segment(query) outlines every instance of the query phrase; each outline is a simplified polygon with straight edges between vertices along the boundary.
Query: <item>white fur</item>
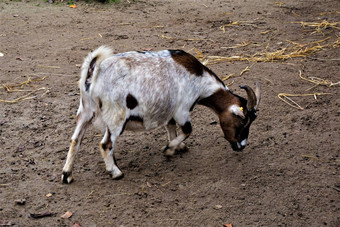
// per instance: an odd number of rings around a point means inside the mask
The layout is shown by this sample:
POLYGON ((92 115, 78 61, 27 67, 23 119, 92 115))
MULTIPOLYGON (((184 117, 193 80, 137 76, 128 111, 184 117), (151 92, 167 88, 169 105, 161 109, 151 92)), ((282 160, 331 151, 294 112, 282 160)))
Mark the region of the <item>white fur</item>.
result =
POLYGON ((240 145, 243 147, 245 147, 247 143, 247 139, 245 139, 241 141, 240 145))
POLYGON ((241 107, 235 104, 234 104, 229 107, 229 111, 238 116, 239 116, 244 119, 245 117, 244 113, 243 112, 240 108, 241 107))

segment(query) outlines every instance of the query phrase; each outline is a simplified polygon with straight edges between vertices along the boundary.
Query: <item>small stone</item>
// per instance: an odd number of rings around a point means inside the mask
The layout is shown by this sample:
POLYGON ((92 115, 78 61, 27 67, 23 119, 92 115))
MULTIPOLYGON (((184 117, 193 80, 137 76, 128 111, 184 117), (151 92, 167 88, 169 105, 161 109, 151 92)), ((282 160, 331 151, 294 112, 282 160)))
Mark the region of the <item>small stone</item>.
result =
POLYGON ((15 199, 15 204, 20 205, 25 205, 26 201, 25 199, 17 199, 16 201, 15 199))
POLYGON ((215 209, 221 209, 222 207, 222 205, 215 205, 215 209))

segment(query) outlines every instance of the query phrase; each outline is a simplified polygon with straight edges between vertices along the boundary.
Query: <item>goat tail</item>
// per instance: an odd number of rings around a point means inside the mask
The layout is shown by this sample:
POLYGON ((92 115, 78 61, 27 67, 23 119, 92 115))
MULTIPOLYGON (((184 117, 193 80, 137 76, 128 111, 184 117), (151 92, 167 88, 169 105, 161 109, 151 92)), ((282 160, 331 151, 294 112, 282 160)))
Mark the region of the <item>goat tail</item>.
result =
POLYGON ((105 46, 101 46, 92 52, 90 52, 84 61, 81 70, 81 75, 79 83, 80 90, 88 92, 92 83, 96 78, 99 72, 99 67, 102 61, 111 56, 112 56, 113 52, 111 48, 105 46))

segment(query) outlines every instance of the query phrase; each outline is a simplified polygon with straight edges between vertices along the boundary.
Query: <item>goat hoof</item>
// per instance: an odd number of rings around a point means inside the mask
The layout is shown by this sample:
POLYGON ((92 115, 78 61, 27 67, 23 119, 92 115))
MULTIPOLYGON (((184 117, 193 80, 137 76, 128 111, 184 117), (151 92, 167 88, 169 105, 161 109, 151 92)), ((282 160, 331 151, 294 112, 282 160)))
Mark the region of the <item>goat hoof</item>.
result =
POLYGON ((73 180, 72 172, 63 172, 61 178, 62 182, 66 184, 70 184, 73 180))
POLYGON ((162 149, 164 153, 165 156, 170 157, 174 155, 175 153, 175 149, 171 148, 167 145, 168 146, 163 147, 162 149))
POLYGON ((116 180, 120 180, 120 179, 124 178, 124 174, 122 172, 120 175, 116 176, 112 176, 112 179, 116 180))
POLYGON ((112 172, 110 172, 111 178, 115 180, 119 180, 123 178, 124 177, 124 173, 120 172, 120 174, 115 175, 114 176, 112 172))
POLYGON ((182 142, 183 143, 180 143, 176 149, 176 152, 180 153, 184 153, 188 151, 189 150, 187 146, 182 142))
POLYGON ((120 169, 119 170, 118 166, 113 166, 111 170, 109 172, 111 176, 112 179, 118 180, 124 177, 124 175, 120 169))

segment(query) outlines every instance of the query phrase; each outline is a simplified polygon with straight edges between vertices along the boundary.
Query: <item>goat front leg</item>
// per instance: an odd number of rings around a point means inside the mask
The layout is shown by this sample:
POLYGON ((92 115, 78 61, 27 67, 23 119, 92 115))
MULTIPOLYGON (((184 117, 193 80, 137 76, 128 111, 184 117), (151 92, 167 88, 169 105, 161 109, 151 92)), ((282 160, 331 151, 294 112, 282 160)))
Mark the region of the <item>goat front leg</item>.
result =
MULTIPOLYGON (((173 119, 171 119, 166 126, 166 131, 167 129, 169 143, 174 140, 177 136, 176 127, 176 121, 173 119)), ((184 152, 188 150, 188 149, 184 143, 182 141, 177 147, 175 150, 175 152, 184 152)), ((164 148, 163 146, 163 151, 165 151, 170 147, 166 146, 164 148)))
POLYGON ((119 179, 123 178, 124 175, 118 167, 114 154, 113 146, 117 136, 112 137, 112 136, 108 128, 107 128, 104 136, 101 142, 100 141, 100 146, 101 154, 103 158, 105 163, 106 169, 111 175, 113 179, 119 179))
POLYGON ((183 125, 181 127, 182 133, 179 133, 181 134, 174 138, 173 138, 176 133, 176 125, 172 124, 169 123, 166 127, 167 128, 170 142, 169 143, 165 148, 164 151, 166 156, 172 156, 174 155, 176 151, 182 151, 187 149, 184 143, 182 142, 187 138, 188 138, 192 131, 192 127, 190 121, 188 121, 183 125))
POLYGON ((71 142, 67 156, 65 165, 64 165, 61 178, 63 183, 67 183, 68 184, 72 182, 73 180, 72 171, 74 163, 76 153, 78 152, 81 142, 87 127, 92 118, 93 114, 87 113, 84 110, 83 112, 79 112, 77 115, 77 123, 76 128, 71 138, 71 142))

